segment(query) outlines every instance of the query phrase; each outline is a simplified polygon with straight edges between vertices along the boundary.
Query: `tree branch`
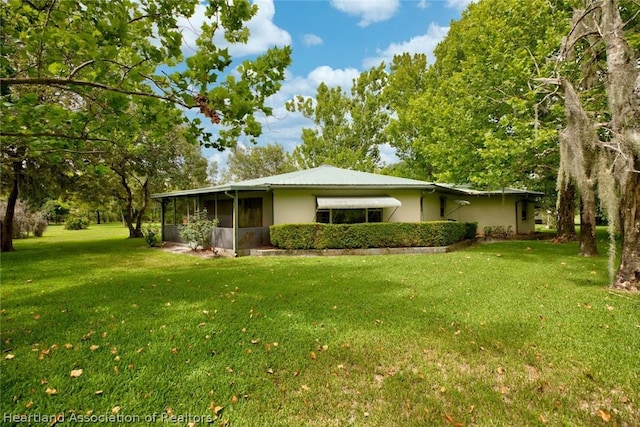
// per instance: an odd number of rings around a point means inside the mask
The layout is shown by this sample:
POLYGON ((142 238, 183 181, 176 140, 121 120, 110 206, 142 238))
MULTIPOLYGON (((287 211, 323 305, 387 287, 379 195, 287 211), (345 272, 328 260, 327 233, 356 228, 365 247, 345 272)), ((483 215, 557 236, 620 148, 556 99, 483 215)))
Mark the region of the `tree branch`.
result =
POLYGON ((68 79, 72 79, 75 75, 76 74, 83 68, 96 62, 94 61, 96 60, 91 59, 93 60, 89 60, 79 65, 69 74, 68 79))
POLYGON ((102 142, 112 142, 111 140, 103 138, 94 138, 86 136, 77 136, 65 134, 55 133, 42 132, 38 133, 29 133, 0 131, 0 136, 3 137, 33 138, 53 138, 73 140, 93 141, 102 142))
POLYGON ((129 90, 111 86, 100 83, 80 80, 57 78, 18 78, 4 77, 0 79, 0 85, 12 86, 15 85, 34 85, 51 86, 55 85, 70 86, 83 86, 95 88, 107 91, 137 96, 153 98, 173 102, 181 106, 189 109, 199 107, 197 104, 190 105, 179 99, 173 97, 160 95, 154 93, 129 90))

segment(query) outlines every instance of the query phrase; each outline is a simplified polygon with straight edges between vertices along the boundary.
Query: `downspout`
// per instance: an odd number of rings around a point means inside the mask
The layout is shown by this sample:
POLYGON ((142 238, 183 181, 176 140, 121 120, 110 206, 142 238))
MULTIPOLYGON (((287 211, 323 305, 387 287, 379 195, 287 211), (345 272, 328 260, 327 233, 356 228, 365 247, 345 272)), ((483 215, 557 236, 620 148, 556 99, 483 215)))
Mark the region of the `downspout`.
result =
POLYGON ((227 190, 224 194, 233 199, 233 216, 232 227, 233 232, 232 247, 234 257, 238 256, 237 248, 238 234, 238 192, 239 191, 235 190, 235 195, 231 195, 227 190))

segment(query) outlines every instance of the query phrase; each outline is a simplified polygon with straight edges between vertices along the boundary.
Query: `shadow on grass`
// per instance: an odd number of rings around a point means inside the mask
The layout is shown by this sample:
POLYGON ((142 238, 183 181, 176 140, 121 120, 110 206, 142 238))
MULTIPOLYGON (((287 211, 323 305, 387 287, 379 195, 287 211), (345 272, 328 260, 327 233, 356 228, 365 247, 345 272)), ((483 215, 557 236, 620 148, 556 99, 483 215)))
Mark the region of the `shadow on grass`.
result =
MULTIPOLYGON (((260 411, 269 421, 279 420, 288 409, 306 421, 316 419, 318 412, 305 404, 304 386, 314 390, 313 405, 325 409, 327 425, 350 414, 353 403, 387 405, 393 417, 408 400, 416 404, 415 411, 406 412, 407 420, 441 423, 453 404, 460 403, 459 418, 473 424, 469 407, 479 401, 490 401, 489 415, 504 404, 499 371, 508 363, 511 369, 544 369, 546 352, 555 364, 562 363, 565 347, 577 352, 585 338, 561 324, 572 321, 579 330, 584 319, 597 326, 601 319, 592 311, 574 305, 595 293, 566 285, 588 279, 596 261, 576 258, 570 246, 549 246, 548 242, 512 242, 479 246, 466 251, 434 256, 255 259, 249 258, 208 260, 145 249, 142 240, 115 239, 101 242, 67 242, 3 255, 2 350, 16 355, 14 360, 3 362, 2 395, 18 397, 1 403, 4 413, 25 412, 25 405, 34 400, 32 410, 42 412, 81 408, 109 414, 115 404, 132 413, 161 413, 168 407, 180 412, 205 413, 213 401, 228 403, 233 396, 249 396, 235 412, 244 421, 260 411), (43 378, 60 391, 57 400, 43 395, 43 378), (82 378, 69 379, 70 369, 85 368, 82 378), (326 408, 341 408, 333 415, 326 408), (430 415, 420 408, 432 408, 430 415)), ((521 420, 536 420, 538 414, 520 404, 521 420)), ((560 394, 539 400, 551 406, 560 394)), ((539 387, 537 381, 523 388, 539 387)), ((399 425, 398 417, 388 425, 399 425)))

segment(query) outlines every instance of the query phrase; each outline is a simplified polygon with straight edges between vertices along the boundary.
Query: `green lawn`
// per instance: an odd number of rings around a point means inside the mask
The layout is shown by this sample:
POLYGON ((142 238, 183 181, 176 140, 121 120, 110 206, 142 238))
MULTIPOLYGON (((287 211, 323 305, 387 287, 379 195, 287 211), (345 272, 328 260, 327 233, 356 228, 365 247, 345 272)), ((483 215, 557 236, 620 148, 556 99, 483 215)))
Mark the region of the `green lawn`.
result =
POLYGON ((142 240, 126 240, 127 230, 115 225, 93 226, 87 231, 67 231, 51 226, 43 238, 15 241, 16 252, 1 254, 1 402, 4 425, 11 425, 22 414, 35 425, 60 413, 65 422, 94 421, 174 422, 178 425, 293 426, 551 425, 640 425, 640 296, 609 292, 605 259, 577 258, 577 245, 524 241, 488 244, 440 255, 204 259, 146 248, 142 240))

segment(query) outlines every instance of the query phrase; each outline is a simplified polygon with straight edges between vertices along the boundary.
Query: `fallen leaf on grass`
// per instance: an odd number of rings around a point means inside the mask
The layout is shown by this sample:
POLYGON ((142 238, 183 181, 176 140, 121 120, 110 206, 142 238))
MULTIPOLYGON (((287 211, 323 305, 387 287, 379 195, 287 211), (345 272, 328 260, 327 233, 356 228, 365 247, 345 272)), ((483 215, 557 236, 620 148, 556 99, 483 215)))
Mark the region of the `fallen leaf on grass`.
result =
POLYGON ((231 402, 233 404, 238 403, 239 400, 238 397, 234 395, 233 397, 232 395, 231 402))
POLYGON ((98 345, 94 345, 96 344, 92 345, 91 344, 90 349, 92 352, 95 351, 101 347, 98 345))
POLYGON ((51 395, 56 395, 57 393, 57 389, 53 388, 46 388, 45 391, 46 394, 51 395))
POLYGON ((101 395, 103 394, 103 390, 97 390, 95 393, 95 395, 101 395))
POLYGON ((212 401, 209 407, 209 408, 214 414, 214 415, 218 416, 220 412, 225 408, 222 406, 215 405, 215 402, 212 401))
POLYGON ((171 349, 171 353, 175 355, 179 353, 179 349, 176 347, 175 347, 171 349))
POLYGON ((445 417, 445 421, 449 424, 451 424, 457 427, 462 427, 463 425, 462 423, 458 422, 455 421, 451 415, 447 414, 445 414, 444 419, 445 417))
POLYGON ((83 373, 83 369, 76 369, 71 371, 70 375, 72 378, 76 378, 80 377, 83 373))
POLYGON ((596 415, 606 422, 609 422, 611 418, 611 414, 608 412, 602 409, 599 409, 596 413, 596 415))
POLYGON ((11 360, 15 358, 15 355, 13 354, 8 354, 5 356, 5 360, 11 360))
POLYGON ((33 400, 31 400, 25 404, 25 408, 29 409, 30 408, 34 405, 34 404, 33 400))
POLYGON ((119 406, 114 406, 111 411, 114 415, 119 413, 121 409, 121 407, 119 406))
POLYGON ((68 343, 64 345, 65 349, 68 349, 69 350, 74 348, 74 345, 70 343, 68 343))
POLYGON ((310 357, 312 360, 316 360, 317 358, 316 353, 312 351, 310 353, 310 357))

